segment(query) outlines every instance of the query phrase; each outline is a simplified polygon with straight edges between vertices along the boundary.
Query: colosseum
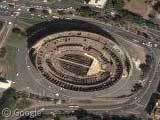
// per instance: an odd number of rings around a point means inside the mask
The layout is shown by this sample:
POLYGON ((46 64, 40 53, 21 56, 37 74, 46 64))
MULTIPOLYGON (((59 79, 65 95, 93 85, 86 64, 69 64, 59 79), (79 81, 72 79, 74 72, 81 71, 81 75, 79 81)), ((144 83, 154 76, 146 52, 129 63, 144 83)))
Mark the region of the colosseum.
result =
POLYGON ((53 22, 51 21, 48 26, 46 24, 42 34, 41 29, 36 33, 31 35, 31 36, 28 40, 32 41, 32 45, 29 44, 30 58, 36 69, 44 78, 55 85, 69 90, 76 91, 89 92, 103 90, 115 85, 119 81, 120 81, 122 77, 126 77, 128 75, 126 71, 126 67, 124 61, 128 60, 127 56, 121 48, 115 39, 107 32, 98 27, 86 22, 78 20, 72 20, 72 23, 68 20, 64 21, 58 20, 53 22))

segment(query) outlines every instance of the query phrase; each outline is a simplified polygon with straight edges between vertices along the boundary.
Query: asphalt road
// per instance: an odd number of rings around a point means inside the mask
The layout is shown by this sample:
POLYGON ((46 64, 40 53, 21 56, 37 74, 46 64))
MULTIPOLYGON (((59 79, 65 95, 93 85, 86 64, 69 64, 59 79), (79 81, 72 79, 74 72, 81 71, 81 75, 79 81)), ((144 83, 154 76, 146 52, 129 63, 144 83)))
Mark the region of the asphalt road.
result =
POLYGON ((13 24, 11 24, 5 23, 4 27, 2 29, 0 36, 0 48, 2 48, 4 46, 5 42, 7 39, 12 30, 13 26, 13 24))
MULTIPOLYGON (((151 95, 156 89, 159 82, 159 79, 154 79, 155 73, 156 75, 158 74, 157 71, 158 65, 157 67, 158 62, 157 59, 153 59, 155 60, 153 66, 152 66, 153 68, 152 72, 148 78, 151 82, 148 81, 144 88, 139 92, 130 98, 127 102, 114 105, 101 105, 85 106, 77 105, 81 108, 83 108, 87 110, 92 110, 96 111, 103 110, 103 112, 106 111, 133 111, 133 109, 138 110, 144 109, 148 103, 149 100, 151 95), (137 97, 137 99, 134 98, 137 97)), ((32 80, 41 79, 42 81, 45 79, 34 77, 37 76, 41 76, 39 75, 31 74, 34 72, 30 72, 30 71, 34 70, 29 67, 26 66, 29 65, 31 66, 31 63, 30 63, 26 65, 21 64, 21 58, 26 58, 27 54, 27 49, 26 51, 22 50, 19 50, 18 55, 17 53, 18 57, 17 60, 16 60, 18 68, 19 72, 18 70, 19 76, 18 74, 17 79, 19 83, 22 82, 21 85, 23 85, 18 87, 23 87, 25 90, 23 83, 24 85, 23 79, 28 80, 29 84, 31 88, 36 88, 37 92, 37 93, 41 91, 43 89, 48 92, 53 92, 51 93, 56 94, 57 91, 51 91, 47 85, 43 84, 39 85, 43 87, 38 87, 38 85, 34 83, 34 81, 32 80), (29 75, 27 74, 29 71, 29 75)), ((53 111, 64 110, 65 110, 67 111, 71 109, 67 106, 62 106, 64 107, 60 108, 57 106, 50 106, 49 108, 52 107, 53 109, 53 111)), ((152 51, 154 58, 157 56, 153 49, 149 49, 152 51)), ((129 42, 134 42, 130 39, 126 39, 129 40, 131 41, 129 42)), ((31 89, 26 86, 26 89, 31 89)), ((48 107, 43 107, 47 109, 48 109, 48 107)), ((130 38, 129 35, 128 33, 128 38, 130 38)), ((140 43, 143 47, 144 45, 140 43)), ((126 34, 126 33, 127 32, 123 33, 126 34)), ((139 39, 138 37, 137 40, 139 39)), ((121 32, 123 32, 122 30, 121 32)))
MULTIPOLYGON (((110 109, 114 110, 114 108, 118 110, 131 109, 133 109, 133 106, 140 107, 138 106, 143 107, 145 107, 150 97, 150 96, 154 90, 153 89, 155 88, 151 87, 150 88, 150 83, 148 83, 144 88, 141 93, 138 93, 140 94, 136 96, 138 96, 138 100, 135 100, 132 96, 129 101, 124 104, 114 105, 116 106, 109 105, 103 106, 105 105, 101 106, 86 106, 88 107, 84 109, 95 108, 98 110, 98 108, 108 110, 112 110, 110 109)), ((33 75, 28 76, 27 72, 31 69, 26 66, 21 65, 21 67, 19 66, 20 68, 17 69, 21 70, 19 76, 18 74, 17 78, 19 81, 20 82, 22 82, 22 86, 23 85, 23 81, 20 81, 23 79, 26 78, 29 80, 31 80, 30 82, 34 79, 38 79, 33 77, 35 76, 33 75), (23 71, 25 72, 21 73, 23 69, 23 71)), ((21 58, 25 58, 27 56, 23 56, 27 53, 24 51, 22 53, 20 49, 19 51, 21 52, 18 52, 19 60, 16 60, 19 65, 20 63, 21 58)), ((152 76, 150 76, 151 78, 148 79, 153 79, 152 77, 153 77, 156 72, 155 72, 157 68, 157 62, 156 60, 154 65, 153 69, 154 68, 152 76)), ((38 92, 42 90, 42 88, 36 88, 38 87, 34 84, 31 84, 34 86, 30 86, 37 89, 37 93, 38 92)), ((152 84, 152 86, 154 86, 158 84, 156 83, 160 81, 156 79, 155 80, 152 84)), ((126 32, 120 30, 116 33, 120 33, 121 31, 121 35, 123 32, 125 36, 126 34, 126 32)), ((130 35, 129 32, 127 37, 130 38, 130 35)), ((133 42, 132 39, 127 39, 131 41, 129 42, 133 42)), ((140 43, 143 47, 144 46, 140 41, 139 45, 140 43)), ((135 38, 135 39, 139 40, 139 37, 135 38)), ((153 51, 154 55, 155 56, 156 56, 154 52, 153 51)), ((44 88, 46 89, 45 85, 44 88)), ((108 27, 107 25, 106 29, 108 27)), ((110 28, 109 30, 111 30, 110 28)), ((111 32, 113 32, 112 30, 111 32)), ((135 35, 134 37, 136 37, 135 35)), ((82 105, 81 107, 83 107, 82 105)), ((27 87, 26 88, 27 90, 27 87)))
MULTIPOLYGON (((129 98, 131 99, 124 103, 115 105, 106 105, 86 106, 78 106, 85 109, 89 111, 103 111, 101 112, 108 111, 116 112, 119 111, 133 111, 133 109, 137 110, 141 110, 145 108, 153 92, 155 92, 157 88, 160 78, 159 73, 160 75, 160 67, 157 60, 159 56, 158 55, 158 54, 153 50, 157 48, 149 48, 152 52, 154 57, 156 58, 152 67, 153 67, 152 73, 148 77, 148 81, 144 88, 134 96, 133 96, 129 98)), ((50 90, 49 88, 49 83, 46 84, 48 84, 46 88, 45 85, 42 85, 44 87, 37 87, 37 83, 32 84, 30 83, 35 82, 32 80, 36 80, 35 75, 32 75, 32 71, 31 71, 30 67, 25 66, 21 65, 22 58, 26 58, 27 49, 26 51, 24 51, 18 50, 17 56, 18 56, 16 61, 19 65, 17 69, 17 73, 19 73, 17 77, 17 81, 22 85, 24 84, 22 79, 24 79, 28 80, 28 84, 30 85, 37 90, 37 93, 43 92, 42 89, 45 89, 45 91, 50 92, 56 97, 55 93, 61 91, 61 89, 54 91, 50 90), (27 74, 25 73, 29 73, 29 75, 27 74)), ((119 35, 123 37, 127 40, 134 43, 142 46, 147 48, 149 47, 142 43, 153 42, 151 43, 156 44, 160 45, 160 43, 153 39, 149 40, 150 39, 145 39, 139 36, 137 36, 124 30, 120 29, 119 28, 100 23, 94 20, 90 19, 87 19, 90 21, 98 25, 101 25, 101 27, 112 33, 112 32, 119 35)), ((44 110, 47 112, 59 112, 60 110, 71 111, 72 111, 78 108, 71 108, 67 106, 63 105, 65 106, 43 106, 39 108, 36 109, 40 110, 44 110)), ((13 26, 13 24, 9 25, 6 24, 4 30, 1 32, 4 32, 3 35, 0 35, 0 40, 2 41, 0 45, 3 44, 10 32, 13 26)), ((156 34, 156 39, 157 37, 159 41, 159 32, 155 30, 150 30, 151 34, 154 35, 156 34)), ((21 3, 24 4, 23 8, 26 8, 22 11, 26 12, 24 11, 29 7, 33 5, 26 3, 21 3)), ((14 21, 15 20, 11 17, 6 16, 6 20, 10 21, 14 21)), ((26 83, 25 87, 23 86, 18 86, 28 90, 30 90, 26 83)), ((16 8, 22 7, 20 2, 18 2, 16 8)), ((87 20, 84 18, 79 18, 78 16, 78 19, 87 20)), ((16 119, 15 115, 11 120, 12 120, 16 119)), ((34 109, 35 108, 30 108, 29 111, 34 109)), ((39 76, 38 73, 37 76, 39 76)), ((43 83, 43 78, 42 81, 43 83)))

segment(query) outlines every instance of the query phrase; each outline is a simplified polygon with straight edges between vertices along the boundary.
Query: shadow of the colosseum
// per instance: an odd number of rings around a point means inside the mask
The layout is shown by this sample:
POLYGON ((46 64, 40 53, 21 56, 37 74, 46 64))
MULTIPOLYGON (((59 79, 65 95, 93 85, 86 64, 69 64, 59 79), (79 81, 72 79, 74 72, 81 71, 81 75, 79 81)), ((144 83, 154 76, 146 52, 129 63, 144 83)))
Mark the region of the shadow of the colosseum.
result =
POLYGON ((38 41, 42 38, 50 34, 57 33, 57 32, 70 31, 74 30, 79 31, 85 31, 99 34, 106 37, 111 39, 115 41, 113 37, 110 34, 103 30, 99 27, 93 24, 89 23, 85 21, 74 19, 70 20, 66 19, 57 19, 50 21, 46 21, 36 24, 28 29, 26 32, 27 32, 28 40, 27 39, 28 44, 28 48, 30 48, 32 46, 38 41))

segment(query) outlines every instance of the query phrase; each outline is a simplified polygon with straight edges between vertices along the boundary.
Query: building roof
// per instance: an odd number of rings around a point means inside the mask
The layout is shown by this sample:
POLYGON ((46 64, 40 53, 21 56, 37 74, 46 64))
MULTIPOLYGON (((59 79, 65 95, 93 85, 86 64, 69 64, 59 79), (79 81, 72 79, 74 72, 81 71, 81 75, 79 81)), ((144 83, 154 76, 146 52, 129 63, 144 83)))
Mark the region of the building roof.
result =
POLYGON ((0 82, 0 88, 3 89, 9 89, 7 88, 11 87, 11 83, 13 83, 11 81, 7 80, 6 84, 5 82, 0 82))
POLYGON ((87 4, 93 5, 99 8, 103 8, 104 7, 106 2, 108 1, 106 0, 89 0, 91 1, 87 4))

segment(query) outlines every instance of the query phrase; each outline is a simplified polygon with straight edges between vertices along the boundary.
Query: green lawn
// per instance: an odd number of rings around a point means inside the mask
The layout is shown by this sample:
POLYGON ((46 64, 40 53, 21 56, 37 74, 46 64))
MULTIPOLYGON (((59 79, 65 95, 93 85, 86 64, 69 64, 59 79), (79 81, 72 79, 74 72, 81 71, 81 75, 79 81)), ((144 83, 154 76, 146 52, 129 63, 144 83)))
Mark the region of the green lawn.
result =
POLYGON ((16 48, 21 48, 25 47, 25 43, 26 37, 20 34, 14 33, 13 34, 13 31, 9 37, 8 42, 8 46, 10 46, 16 48))
POLYGON ((40 16, 36 15, 32 16, 27 14, 27 15, 20 16, 19 19, 21 21, 25 22, 29 24, 36 24, 40 22, 42 22, 46 20, 47 20, 47 18, 43 18, 40 16))
POLYGON ((5 63, 7 66, 7 74, 6 74, 8 79, 14 79, 16 76, 16 67, 15 58, 17 53, 17 49, 10 46, 7 46, 7 56, 5 62, 5 63))
POLYGON ((7 52, 7 56, 5 62, 8 67, 7 66, 8 70, 7 77, 10 79, 14 79, 16 74, 16 67, 15 58, 17 53, 17 49, 20 48, 22 48, 26 46, 25 43, 25 36, 23 36, 20 34, 14 33, 12 32, 8 39, 7 46, 6 45, 7 52))

